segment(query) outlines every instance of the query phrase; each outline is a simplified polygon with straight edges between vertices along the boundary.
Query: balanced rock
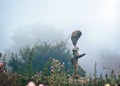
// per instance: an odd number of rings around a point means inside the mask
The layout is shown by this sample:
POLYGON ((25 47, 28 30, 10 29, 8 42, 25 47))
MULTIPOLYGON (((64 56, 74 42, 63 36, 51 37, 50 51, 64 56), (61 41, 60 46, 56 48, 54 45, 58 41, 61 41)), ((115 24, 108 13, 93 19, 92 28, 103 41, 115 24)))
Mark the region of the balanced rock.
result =
POLYGON ((76 46, 78 40, 82 34, 82 32, 78 30, 77 30, 73 32, 71 38, 73 45, 76 46))

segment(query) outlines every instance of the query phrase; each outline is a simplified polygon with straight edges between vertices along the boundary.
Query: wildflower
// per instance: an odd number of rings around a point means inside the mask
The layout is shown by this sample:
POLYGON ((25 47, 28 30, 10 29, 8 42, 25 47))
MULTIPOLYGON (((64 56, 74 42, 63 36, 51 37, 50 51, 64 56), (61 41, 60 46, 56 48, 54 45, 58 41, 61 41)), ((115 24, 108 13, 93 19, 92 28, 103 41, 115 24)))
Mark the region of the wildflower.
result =
POLYGON ((54 60, 54 63, 57 63, 59 65, 60 64, 59 60, 54 60))
POLYGON ((45 81, 47 78, 45 75, 44 77, 45 81))
POLYGON ((21 77, 23 76, 19 74, 18 76, 21 77))
POLYGON ((105 86, 110 86, 110 84, 105 84, 105 86))
POLYGON ((56 59, 55 62, 58 63, 60 61, 56 59))
POLYGON ((54 73, 54 70, 52 68, 51 73, 54 73))
POLYGON ((57 66, 59 65, 55 65, 55 68, 59 67, 57 66))
POLYGON ((71 77, 70 76, 68 73, 67 78, 67 79, 71 77))
POLYGON ((41 86, 45 86, 47 85, 41 84, 38 85, 41 86))
POLYGON ((36 86, 34 82, 30 81, 26 86, 36 86))

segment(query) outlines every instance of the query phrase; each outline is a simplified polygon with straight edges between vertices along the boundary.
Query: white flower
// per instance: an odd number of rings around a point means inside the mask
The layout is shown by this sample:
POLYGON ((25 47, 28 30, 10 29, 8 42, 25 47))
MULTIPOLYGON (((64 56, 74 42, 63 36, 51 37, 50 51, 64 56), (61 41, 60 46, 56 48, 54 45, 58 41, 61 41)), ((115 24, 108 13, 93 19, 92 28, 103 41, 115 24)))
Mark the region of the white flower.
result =
POLYGON ((110 84, 105 84, 105 86, 110 86, 110 84))
POLYGON ((28 86, 36 86, 34 82, 30 81, 27 85, 28 86))
POLYGON ((39 86, 46 86, 43 84, 39 84, 39 86))

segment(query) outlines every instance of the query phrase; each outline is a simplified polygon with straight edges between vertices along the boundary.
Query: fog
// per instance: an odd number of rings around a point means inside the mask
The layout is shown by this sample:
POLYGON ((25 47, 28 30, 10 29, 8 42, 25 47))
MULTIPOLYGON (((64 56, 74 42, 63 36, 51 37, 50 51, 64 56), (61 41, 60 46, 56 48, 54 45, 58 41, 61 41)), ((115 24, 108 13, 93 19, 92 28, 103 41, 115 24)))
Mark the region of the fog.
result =
POLYGON ((14 41, 13 48, 13 49, 16 48, 18 49, 28 45, 30 46, 34 45, 37 41, 44 41, 42 42, 47 41, 49 43, 57 41, 55 42, 58 42, 64 40, 66 38, 63 33, 59 30, 58 30, 54 27, 41 24, 30 24, 28 25, 24 25, 15 30, 14 29, 14 33, 11 38, 12 38, 13 43, 14 41))
POLYGON ((85 1, 79 0, 53 0, 49 1, 33 0, 24 0, 18 1, 10 0, 1 0, 0 3, 0 40, 0 52, 7 52, 5 51, 11 49, 14 51, 20 50, 18 49, 27 45, 32 45, 38 40, 51 42, 56 41, 64 40, 68 38, 68 45, 71 50, 72 50, 73 46, 69 37, 73 31, 78 30, 82 31, 82 35, 78 42, 77 46, 80 48, 79 53, 85 53, 87 54, 83 58, 79 59, 79 63, 84 69, 86 71, 89 73, 93 72, 94 64, 97 61, 98 73, 103 72, 107 72, 102 68, 106 66, 111 69, 115 69, 115 70, 117 74, 119 69, 120 53, 120 49, 119 51, 120 43, 120 39, 119 41, 120 33, 120 1, 118 0, 102 0, 98 1, 94 0, 83 0, 85 1))

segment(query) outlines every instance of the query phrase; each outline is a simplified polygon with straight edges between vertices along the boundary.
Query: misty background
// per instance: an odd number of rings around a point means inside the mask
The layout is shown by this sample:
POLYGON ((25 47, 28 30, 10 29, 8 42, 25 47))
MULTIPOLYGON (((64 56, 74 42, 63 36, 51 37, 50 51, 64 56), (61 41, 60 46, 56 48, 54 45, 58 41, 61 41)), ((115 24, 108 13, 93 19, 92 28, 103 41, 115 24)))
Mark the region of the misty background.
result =
POLYGON ((104 72, 110 72, 110 70, 114 69, 117 74, 120 70, 120 49, 119 51, 120 43, 120 38, 119 40, 120 34, 120 1, 118 0, 43 0, 11 0, 0 0, 0 52, 9 52, 9 50, 16 51, 18 51, 20 47, 21 48, 28 45, 32 45, 39 40, 44 41, 52 42, 56 41, 65 40, 68 38, 68 45, 72 51, 73 46, 71 41, 70 38, 71 33, 76 30, 80 30, 83 33, 77 44, 80 50, 79 49, 80 54, 85 52, 86 54, 87 55, 80 59, 79 58, 79 63, 87 73, 89 76, 89 73, 93 73, 94 63, 97 62, 97 68, 98 73, 104 72), (108 70, 102 70, 105 66, 108 70))

